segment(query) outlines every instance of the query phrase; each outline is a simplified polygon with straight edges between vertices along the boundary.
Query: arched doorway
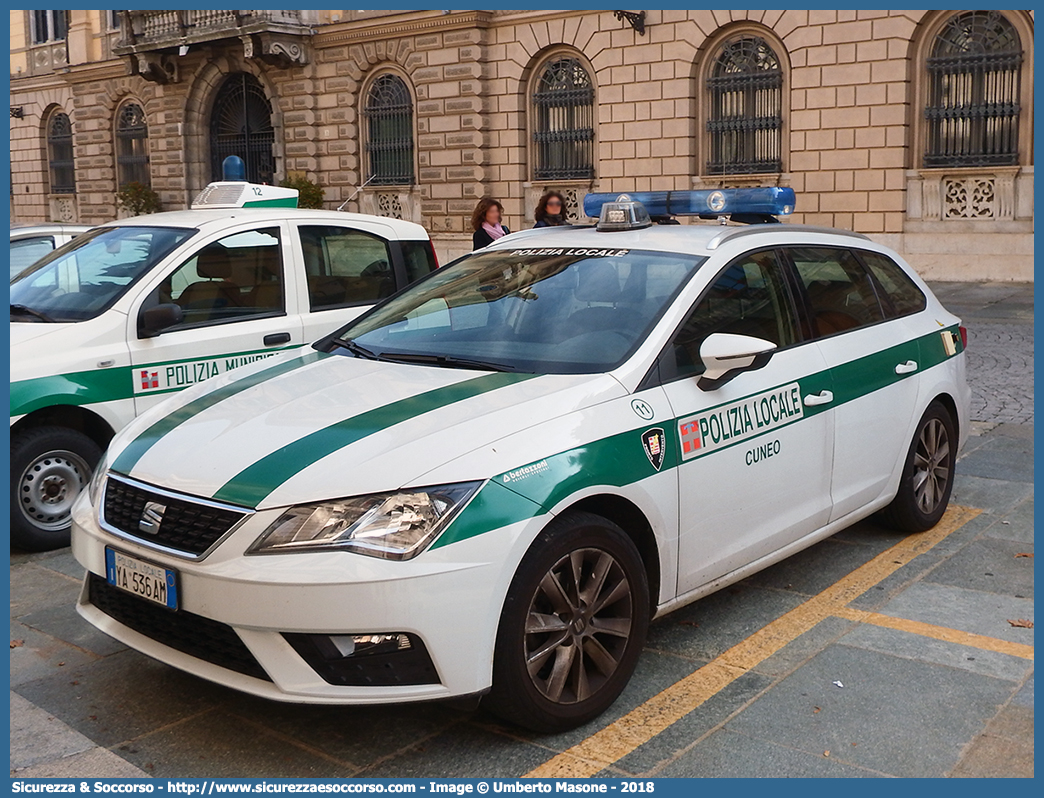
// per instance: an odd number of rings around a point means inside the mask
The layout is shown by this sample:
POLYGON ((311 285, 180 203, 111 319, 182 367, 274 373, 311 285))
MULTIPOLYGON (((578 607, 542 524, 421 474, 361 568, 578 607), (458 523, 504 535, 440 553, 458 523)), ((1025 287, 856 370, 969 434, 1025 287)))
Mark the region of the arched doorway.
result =
POLYGON ((258 79, 246 73, 235 73, 228 76, 219 89, 211 111, 210 128, 211 180, 222 180, 222 163, 228 155, 238 155, 246 164, 246 178, 249 182, 272 184, 275 170, 275 159, 273 153, 274 134, 271 105, 258 79))

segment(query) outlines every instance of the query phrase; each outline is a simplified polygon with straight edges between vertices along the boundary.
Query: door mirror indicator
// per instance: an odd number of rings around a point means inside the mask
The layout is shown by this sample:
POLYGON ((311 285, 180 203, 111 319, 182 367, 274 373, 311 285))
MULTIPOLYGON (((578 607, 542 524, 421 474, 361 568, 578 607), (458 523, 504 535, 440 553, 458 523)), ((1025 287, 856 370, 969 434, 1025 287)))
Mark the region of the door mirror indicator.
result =
POLYGON ((772 353, 776 348, 776 344, 766 340, 750 336, 725 333, 714 333, 707 337, 700 346, 700 356, 705 366, 705 370, 698 380, 698 387, 705 391, 715 390, 743 372, 761 368, 768 363, 772 353))
POLYGON ((183 311, 178 305, 171 303, 166 303, 144 309, 139 313, 138 330, 138 338, 148 338, 155 337, 165 330, 182 322, 184 317, 183 311))

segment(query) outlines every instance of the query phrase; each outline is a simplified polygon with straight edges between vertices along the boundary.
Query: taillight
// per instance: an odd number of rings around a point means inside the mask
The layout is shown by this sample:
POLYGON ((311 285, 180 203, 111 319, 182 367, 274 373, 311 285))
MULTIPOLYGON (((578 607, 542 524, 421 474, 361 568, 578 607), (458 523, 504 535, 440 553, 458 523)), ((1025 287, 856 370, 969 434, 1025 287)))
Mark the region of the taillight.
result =
POLYGON ((959 332, 962 344, 962 350, 967 348, 967 330, 963 325, 959 327, 959 332))

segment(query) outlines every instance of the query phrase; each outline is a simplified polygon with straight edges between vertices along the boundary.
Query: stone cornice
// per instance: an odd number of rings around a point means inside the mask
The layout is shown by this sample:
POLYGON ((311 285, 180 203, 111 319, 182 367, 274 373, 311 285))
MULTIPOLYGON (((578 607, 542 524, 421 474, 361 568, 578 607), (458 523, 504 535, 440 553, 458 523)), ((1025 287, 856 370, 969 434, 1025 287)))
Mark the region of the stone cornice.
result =
POLYGON ((419 18, 390 23, 378 18, 363 21, 359 20, 319 27, 314 39, 314 46, 318 48, 346 43, 386 38, 390 36, 415 34, 449 28, 472 27, 488 27, 492 14, 487 11, 468 11, 453 14, 419 18))

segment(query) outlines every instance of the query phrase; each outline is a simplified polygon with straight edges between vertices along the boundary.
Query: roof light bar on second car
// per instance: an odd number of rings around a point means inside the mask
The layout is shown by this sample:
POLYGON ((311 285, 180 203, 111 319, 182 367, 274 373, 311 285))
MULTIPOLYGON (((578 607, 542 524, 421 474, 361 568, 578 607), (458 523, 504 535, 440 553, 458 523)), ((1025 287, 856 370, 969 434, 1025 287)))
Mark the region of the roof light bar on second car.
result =
POLYGON ((650 217, 699 216, 704 218, 733 217, 738 221, 748 218, 788 215, 794 212, 796 195, 791 187, 755 187, 738 189, 727 189, 617 193, 591 193, 586 195, 583 204, 585 215, 600 218, 598 229, 625 229, 617 226, 605 227, 602 220, 604 208, 609 205, 618 206, 624 202, 641 203, 650 217))

